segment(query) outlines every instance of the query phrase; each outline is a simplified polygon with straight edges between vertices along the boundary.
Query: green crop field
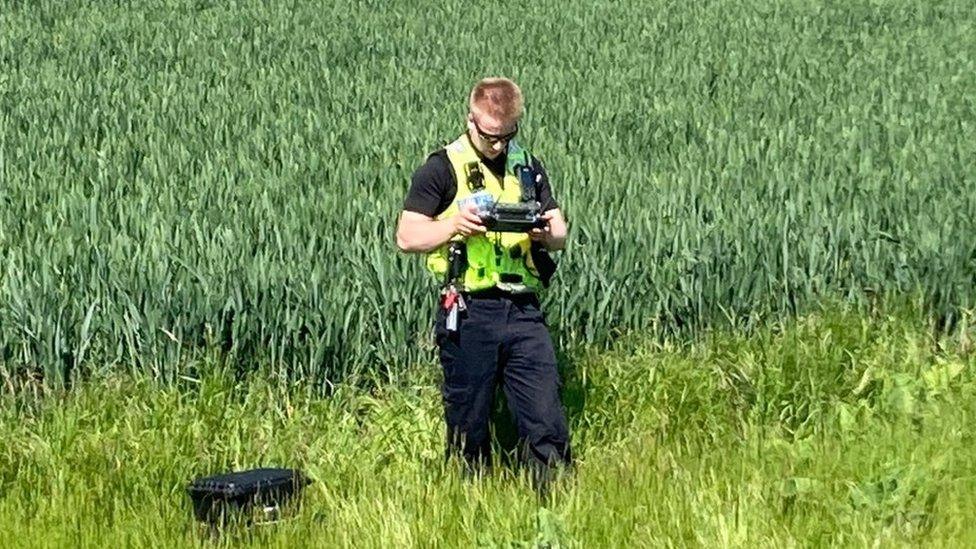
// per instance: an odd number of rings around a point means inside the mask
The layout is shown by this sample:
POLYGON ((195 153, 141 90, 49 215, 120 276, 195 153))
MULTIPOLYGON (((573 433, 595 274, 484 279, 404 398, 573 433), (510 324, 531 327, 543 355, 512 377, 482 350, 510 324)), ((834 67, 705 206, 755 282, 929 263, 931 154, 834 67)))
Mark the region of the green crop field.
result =
POLYGON ((535 2, 406 1, 0 0, 0 435, 0 537, 30 545, 249 543, 374 546, 976 545, 973 423, 976 269, 976 8, 970 1, 782 0, 535 2), (442 466, 437 371, 430 331, 436 290, 419 257, 397 253, 392 233, 411 174, 427 154, 460 134, 469 87, 488 74, 510 76, 523 87, 528 104, 519 139, 543 160, 571 230, 554 286, 543 300, 564 373, 579 467, 550 503, 539 505, 519 480, 500 475, 466 485, 442 466), (295 521, 257 531, 242 529, 209 541, 193 528, 183 488, 192 476, 270 462, 301 465, 317 479, 295 521))

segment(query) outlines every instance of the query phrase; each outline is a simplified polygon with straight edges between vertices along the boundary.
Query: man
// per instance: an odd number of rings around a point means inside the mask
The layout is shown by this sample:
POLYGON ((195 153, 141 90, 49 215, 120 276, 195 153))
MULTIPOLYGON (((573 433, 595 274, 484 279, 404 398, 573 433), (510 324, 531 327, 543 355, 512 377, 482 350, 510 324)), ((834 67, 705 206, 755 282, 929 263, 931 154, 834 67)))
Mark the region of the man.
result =
POLYGON ((537 481, 548 479, 554 466, 571 463, 568 428, 558 392, 560 384, 554 348, 536 297, 546 275, 539 272, 548 251, 562 250, 567 236, 566 223, 552 195, 547 175, 538 160, 514 141, 523 109, 523 97, 518 85, 505 78, 488 78, 477 83, 470 94, 466 133, 448 146, 435 152, 414 172, 395 236, 401 251, 428 254, 427 266, 442 282, 448 267, 448 243, 463 240, 466 250, 466 266, 459 300, 445 298, 436 315, 436 337, 444 373, 443 398, 447 428, 448 455, 459 452, 472 469, 490 464, 489 417, 497 383, 501 382, 521 440, 520 457, 537 481), (494 232, 486 229, 475 204, 458 205, 479 191, 489 193, 495 202, 519 202, 521 185, 518 173, 528 164, 535 182, 535 197, 541 204, 545 226, 526 233, 494 232))

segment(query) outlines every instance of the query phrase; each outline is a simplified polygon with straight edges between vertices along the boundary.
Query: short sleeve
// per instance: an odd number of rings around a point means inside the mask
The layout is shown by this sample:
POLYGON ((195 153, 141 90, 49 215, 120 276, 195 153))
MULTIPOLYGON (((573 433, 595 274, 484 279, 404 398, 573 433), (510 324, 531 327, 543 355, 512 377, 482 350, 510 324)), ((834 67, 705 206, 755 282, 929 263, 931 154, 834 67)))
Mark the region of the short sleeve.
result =
POLYGON ((441 150, 429 156, 426 162, 413 173, 410 187, 404 201, 403 209, 431 217, 435 217, 447 209, 457 192, 457 186, 445 151, 441 150))
POLYGON ((553 195, 548 175, 542 164, 534 155, 532 159, 534 170, 539 174, 539 178, 537 182, 537 197, 541 207, 542 211, 548 211, 559 207, 553 195))

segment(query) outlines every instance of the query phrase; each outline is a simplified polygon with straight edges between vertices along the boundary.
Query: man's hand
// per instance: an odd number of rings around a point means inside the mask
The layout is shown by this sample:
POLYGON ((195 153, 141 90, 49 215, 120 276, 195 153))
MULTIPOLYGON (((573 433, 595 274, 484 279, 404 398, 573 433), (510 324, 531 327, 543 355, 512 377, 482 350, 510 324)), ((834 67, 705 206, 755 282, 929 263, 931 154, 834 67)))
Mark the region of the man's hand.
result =
POLYGON ((484 234, 487 230, 478 214, 478 209, 476 204, 468 204, 453 216, 454 232, 462 236, 467 237, 477 234, 484 234))
POLYGON ((546 221, 546 225, 541 228, 534 228, 529 231, 529 236, 531 240, 540 243, 551 251, 560 250, 564 247, 567 230, 565 222, 562 217, 561 212, 557 209, 553 209, 544 213, 540 218, 546 221))
POLYGON ((456 235, 461 235, 466 237, 476 234, 482 234, 487 231, 477 213, 476 205, 470 204, 468 208, 453 216, 438 220, 432 217, 412 211, 402 211, 396 233, 396 242, 399 249, 405 252, 416 253, 424 253, 432 251, 443 245, 456 235))

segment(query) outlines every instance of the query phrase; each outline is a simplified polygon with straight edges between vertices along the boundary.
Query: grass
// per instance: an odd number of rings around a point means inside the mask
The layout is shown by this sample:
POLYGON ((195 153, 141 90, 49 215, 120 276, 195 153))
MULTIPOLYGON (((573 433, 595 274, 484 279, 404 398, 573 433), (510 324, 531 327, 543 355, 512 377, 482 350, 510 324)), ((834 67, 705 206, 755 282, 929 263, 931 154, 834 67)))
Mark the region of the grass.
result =
MULTIPOLYGON (((378 8, 377 2, 156 1, 5 1, 0 9, 0 540, 34 546, 615 546, 976 545, 976 469, 972 426, 976 417, 972 319, 976 298, 976 139, 974 8, 971 1, 657 2, 501 2, 484 11, 460 1, 421 0, 378 8), (428 333, 433 290, 417 258, 395 253, 391 230, 411 173, 428 152, 460 133, 465 94, 475 80, 491 73, 515 77, 529 97, 522 140, 544 160, 573 232, 546 306, 560 350, 578 467, 546 503, 537 500, 515 468, 467 483, 442 461, 441 411, 428 333), (263 465, 297 466, 315 478, 293 520, 267 528, 230 527, 213 538, 192 521, 185 486, 195 476, 263 465), (912 307, 885 309, 884 302, 917 295, 912 307), (819 309, 826 296, 852 305, 819 309)), ((511 445, 511 427, 501 423, 499 447, 511 445)))
POLYGON ((367 389, 337 386, 330 398, 315 397, 316 388, 289 384, 261 371, 239 376, 218 366, 189 364, 178 384, 158 384, 142 376, 111 374, 71 390, 43 389, 6 394, 0 422, 5 444, 0 457, 0 537, 30 546, 186 546, 237 545, 386 547, 391 546, 814 546, 969 545, 976 542, 976 464, 972 425, 976 417, 976 361, 966 332, 936 340, 920 315, 908 309, 874 317, 833 307, 748 336, 714 331, 693 345, 629 337, 607 354, 585 353, 563 361, 577 463, 574 474, 562 480, 549 501, 539 502, 515 468, 501 467, 489 478, 464 482, 444 460, 436 368, 422 363, 402 373, 396 382, 367 389), (291 521, 271 526, 231 527, 213 537, 193 521, 184 487, 193 477, 250 466, 298 466, 314 478, 291 521))
POLYGON ((428 328, 435 283, 424 274, 421 259, 396 253, 392 232, 412 172, 428 154, 463 132, 466 93, 484 75, 507 75, 520 83, 528 100, 519 140, 543 159, 571 231, 555 285, 546 298, 561 346, 606 344, 617 332, 647 330, 695 332, 727 321, 755 322, 797 313, 826 296, 869 302, 878 295, 921 293, 931 313, 951 327, 961 310, 976 308, 976 102, 976 5, 971 0, 647 1, 584 2, 499 0, 492 9, 475 9, 462 0, 413 0, 392 6, 360 1, 213 1, 5 0, 0 9, 0 369, 65 380, 76 374, 130 368, 172 378, 192 354, 209 345, 223 345, 241 364, 268 363, 298 378, 335 381, 367 373, 391 374, 426 356, 416 337, 428 328))

